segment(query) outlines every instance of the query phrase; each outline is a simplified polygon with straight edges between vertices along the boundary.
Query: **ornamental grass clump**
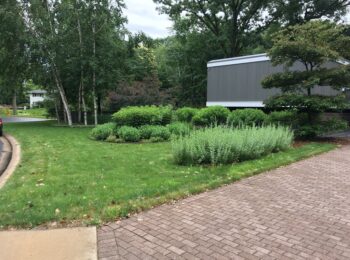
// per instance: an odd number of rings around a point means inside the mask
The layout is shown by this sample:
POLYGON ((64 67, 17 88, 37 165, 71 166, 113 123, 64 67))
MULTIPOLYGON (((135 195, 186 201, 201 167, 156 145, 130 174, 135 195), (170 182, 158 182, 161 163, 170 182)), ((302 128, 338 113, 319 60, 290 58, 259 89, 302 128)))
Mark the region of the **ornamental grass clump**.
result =
POLYGON ((172 147, 174 159, 176 163, 181 165, 198 164, 213 164, 211 165, 228 164, 255 159, 268 154, 285 150, 289 148, 293 140, 293 133, 288 127, 280 126, 249 127, 235 128, 221 126, 208 128, 195 131, 188 136, 178 138, 172 142, 172 147))

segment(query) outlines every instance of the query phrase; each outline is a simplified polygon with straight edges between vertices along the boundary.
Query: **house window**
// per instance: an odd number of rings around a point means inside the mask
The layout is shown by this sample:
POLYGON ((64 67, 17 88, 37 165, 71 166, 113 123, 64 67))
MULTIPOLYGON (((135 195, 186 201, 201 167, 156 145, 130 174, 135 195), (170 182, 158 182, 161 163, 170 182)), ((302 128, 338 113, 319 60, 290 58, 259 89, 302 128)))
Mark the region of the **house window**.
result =
POLYGON ((31 94, 34 96, 32 97, 42 97, 45 95, 43 94, 35 93, 31 94))

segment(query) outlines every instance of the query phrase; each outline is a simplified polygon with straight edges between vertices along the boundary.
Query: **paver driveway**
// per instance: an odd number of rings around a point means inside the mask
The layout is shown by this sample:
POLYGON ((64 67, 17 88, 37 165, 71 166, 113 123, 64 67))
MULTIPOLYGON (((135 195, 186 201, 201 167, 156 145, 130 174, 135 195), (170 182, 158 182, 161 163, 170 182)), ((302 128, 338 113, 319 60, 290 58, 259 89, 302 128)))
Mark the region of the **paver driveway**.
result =
POLYGON ((99 259, 350 259, 350 145, 335 151, 246 179, 227 186, 180 201, 174 205, 164 205, 125 220, 107 225, 98 230, 98 247, 99 259))

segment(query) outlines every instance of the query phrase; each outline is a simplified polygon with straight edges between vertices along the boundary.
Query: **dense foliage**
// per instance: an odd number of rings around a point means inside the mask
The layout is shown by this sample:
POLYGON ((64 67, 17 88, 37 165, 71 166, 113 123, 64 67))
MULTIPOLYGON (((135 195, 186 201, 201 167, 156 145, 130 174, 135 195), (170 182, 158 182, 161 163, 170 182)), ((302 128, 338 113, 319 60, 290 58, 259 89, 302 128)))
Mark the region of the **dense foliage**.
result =
POLYGON ((312 120, 311 113, 315 113, 322 112, 328 109, 343 109, 346 105, 346 99, 342 96, 336 97, 315 95, 314 88, 332 88, 336 90, 340 90, 345 87, 350 86, 350 65, 339 65, 334 68, 330 66, 326 67, 327 63, 332 61, 341 60, 347 50, 342 47, 350 44, 350 37, 344 35, 345 27, 332 23, 324 21, 314 21, 305 24, 292 26, 281 30, 274 35, 272 48, 268 52, 274 65, 283 65, 289 69, 297 62, 303 65, 303 70, 290 71, 286 70, 283 72, 270 75, 263 80, 262 85, 266 88, 278 88, 282 90, 282 95, 272 98, 266 102, 268 107, 273 108, 289 107, 309 113, 309 119, 312 120))
POLYGON ((137 128, 128 126, 121 126, 118 131, 118 135, 123 141, 128 142, 138 142, 141 140, 141 136, 140 132, 137 128))
POLYGON ((195 115, 197 114, 198 110, 199 109, 188 107, 183 107, 178 109, 177 109, 175 113, 176 117, 177 120, 181 122, 186 122, 190 123, 195 115))
POLYGON ((267 116, 262 110, 254 109, 238 109, 231 112, 231 113, 228 117, 228 124, 235 127, 238 126, 260 126, 266 121, 267 117, 267 116))
POLYGON ((227 119, 230 113, 229 109, 226 108, 221 106, 213 106, 211 107, 204 108, 200 110, 199 110, 193 118, 192 121, 194 125, 199 126, 212 126, 216 125, 225 124, 227 123, 227 119))
POLYGON ((160 107, 154 106, 142 106, 138 107, 135 106, 123 108, 116 113, 112 116, 113 120, 120 126, 128 126, 139 127, 145 125, 166 125, 170 123, 172 118, 172 111, 171 107, 159 106, 160 107))
POLYGON ((143 139, 149 139, 154 142, 159 141, 166 141, 170 139, 171 134, 170 130, 166 127, 165 126, 153 125, 144 125, 139 128, 142 140, 143 139))
POLYGON ((248 160, 255 159, 267 154, 284 150, 290 147, 293 140, 293 134, 288 127, 277 126, 255 127, 232 128, 224 127, 207 128, 192 132, 189 136, 180 138, 174 141, 172 145, 175 162, 179 164, 212 164, 212 165, 233 163, 248 160))
POLYGON ((100 125, 99 125, 92 129, 91 133, 90 134, 91 137, 96 140, 106 140, 108 137, 116 134, 116 127, 115 123, 108 123, 100 125))

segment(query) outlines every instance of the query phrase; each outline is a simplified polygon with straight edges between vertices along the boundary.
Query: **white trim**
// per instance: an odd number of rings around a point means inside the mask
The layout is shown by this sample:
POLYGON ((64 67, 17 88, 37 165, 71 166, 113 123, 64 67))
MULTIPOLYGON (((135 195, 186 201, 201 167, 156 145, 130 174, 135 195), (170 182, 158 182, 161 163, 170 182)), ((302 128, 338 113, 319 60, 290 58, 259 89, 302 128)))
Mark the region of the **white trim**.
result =
POLYGON ((209 68, 213 67, 217 67, 231 65, 239 64, 250 63, 266 61, 270 61, 270 58, 264 53, 265 54, 253 55, 245 56, 227 59, 217 60, 215 60, 208 62, 207 67, 209 68))
MULTIPOLYGON (((240 64, 250 63, 266 61, 270 61, 270 59, 266 53, 261 54, 236 57, 235 58, 221 59, 217 60, 209 61, 207 65, 207 68, 217 67, 224 66, 240 64)), ((342 59, 340 59, 335 61, 336 62, 343 65, 349 65, 350 63, 348 60, 342 59)))
POLYGON ((349 65, 350 63, 349 61, 342 59, 341 61, 340 59, 336 61, 338 63, 344 65, 349 65))
POLYGON ((207 107, 214 106, 234 107, 263 107, 265 106, 263 102, 264 101, 240 101, 232 102, 228 101, 224 102, 209 102, 209 101, 205 103, 207 107))

